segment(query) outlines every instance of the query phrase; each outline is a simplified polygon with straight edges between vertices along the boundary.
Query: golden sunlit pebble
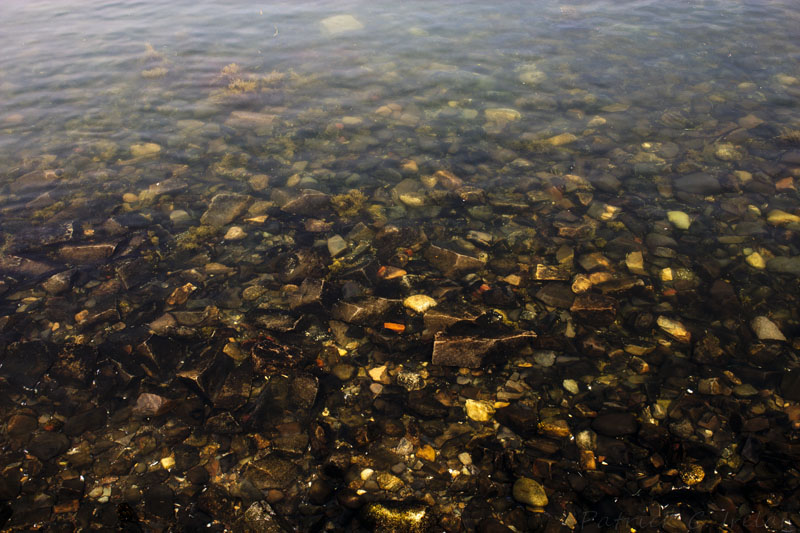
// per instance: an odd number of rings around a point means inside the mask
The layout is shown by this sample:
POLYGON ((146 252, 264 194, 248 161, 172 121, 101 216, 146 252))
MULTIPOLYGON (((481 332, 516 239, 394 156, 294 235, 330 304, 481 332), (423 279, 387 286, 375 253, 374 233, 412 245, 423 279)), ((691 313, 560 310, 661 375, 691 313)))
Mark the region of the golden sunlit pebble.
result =
POLYGON ((740 127, 747 129, 751 129, 756 127, 764 123, 764 121, 751 113, 740 118, 739 118, 737 122, 740 127))
POLYGON ((416 161, 410 159, 408 160, 404 160, 401 164, 401 168, 403 171, 416 173, 419 169, 416 161))
POLYGON ((423 186, 427 189, 433 189, 437 183, 437 178, 433 175, 425 175, 420 177, 420 180, 423 186))
POLYGON ((742 82, 737 85, 737 89, 744 91, 750 91, 754 90, 758 87, 755 83, 751 82, 742 82))
POLYGON ((138 201, 139 197, 137 194, 128 192, 130 193, 127 193, 123 194, 122 198, 123 202, 128 203, 133 203, 138 201))
POLYGON ((235 241, 239 240, 244 239, 247 235, 240 226, 233 226, 228 229, 224 237, 224 240, 229 241, 235 241))
POLYGON ((630 104, 619 103, 615 103, 602 107, 601 110, 605 112, 610 113, 622 112, 626 111, 630 108, 630 104))
POLYGON ((607 122, 605 118, 599 116, 595 116, 588 122, 587 126, 591 127, 595 127, 603 125, 607 122))
POLYGON ((566 379, 562 381, 563 388, 572 394, 578 394, 580 390, 578 384, 575 380, 571 379, 566 379))
POLYGON ((745 261, 752 267, 758 269, 766 269, 766 262, 761 254, 754 252, 746 256, 745 261))
POLYGON ((268 219, 268 215, 260 215, 258 216, 252 217, 245 219, 245 222, 256 225, 261 224, 262 224, 268 219))
POLYGON ((240 361, 246 359, 250 355, 242 350, 237 342, 228 342, 223 348, 223 353, 232 359, 236 361, 240 361))
POLYGON ((465 409, 466 413, 469 418, 478 422, 488 422, 492 417, 495 412, 495 409, 491 403, 487 401, 467 399, 465 402, 465 409))
POLYGON ((161 151, 161 147, 155 143, 139 143, 132 145, 130 149, 131 153, 134 157, 142 157, 153 156, 161 151))
POLYGON ((164 77, 168 73, 168 69, 164 67, 157 67, 141 71, 141 76, 146 79, 154 79, 164 77))
POLYGON ((691 222, 689 215, 684 212, 680 211, 667 211, 667 217, 670 223, 672 223, 676 228, 680 229, 685 230, 689 229, 691 222))
POLYGON ((748 182, 752 180, 752 175, 750 172, 742 170, 737 170, 733 172, 733 173, 739 181, 739 182, 743 184, 748 182))
POLYGON ((89 316, 89 311, 85 309, 80 311, 74 315, 74 318, 77 323, 79 323, 83 322, 87 320, 89 316))
POLYGON ((593 272, 589 274, 589 280, 592 286, 599 285, 611 281, 615 278, 612 273, 604 271, 598 272, 593 272))
POLYGON ((521 285, 522 281, 522 277, 517 274, 511 274, 509 275, 504 277, 503 280, 504 281, 510 285, 517 287, 521 285))
POLYGON ((547 139, 548 140, 544 141, 552 146, 560 146, 572 143, 578 140, 577 136, 571 133, 561 133, 563 134, 556 135, 547 139))
POLYGON ((373 475, 374 471, 373 469, 369 468, 364 468, 360 473, 360 477, 362 481, 366 481, 373 475))
POLYGON ((175 465, 175 460, 173 456, 168 456, 161 459, 160 462, 163 469, 168 470, 172 469, 175 465))
POLYGON ((359 117, 353 116, 346 116, 341 118, 341 123, 346 126, 355 126, 360 125, 363 121, 364 120, 359 117))
POLYGON ((661 281, 673 281, 674 277, 674 273, 672 268, 666 267, 660 271, 660 277, 661 281))
POLYGON ((716 146, 714 153, 715 157, 723 161, 739 161, 744 157, 741 151, 736 146, 731 143, 721 143, 716 146))
POLYGON ((404 306, 418 313, 422 313, 432 307, 437 305, 436 300, 426 295, 413 295, 406 298, 403 303, 404 306))
POLYGON ((490 122, 509 122, 519 120, 521 116, 520 112, 514 109, 508 108, 489 108, 484 111, 486 119, 490 122))
POLYGON ((682 464, 679 469, 681 481, 688 485, 695 485, 701 482, 705 478, 705 473, 703 469, 700 465, 691 463, 682 464))
POLYGON ((404 485, 403 481, 399 478, 387 472, 380 472, 377 476, 377 483, 381 490, 385 490, 390 492, 394 492, 400 490, 404 485))
POLYGON ((368 370, 367 372, 371 379, 376 382, 382 382, 387 383, 389 382, 386 365, 380 365, 382 366, 375 367, 368 370))
POLYGON ((775 78, 778 82, 780 84, 785 86, 789 86, 797 84, 800 80, 796 77, 784 74, 776 74, 775 78))
POLYGON ((167 299, 166 303, 171 306, 178 305, 183 305, 188 299, 191 293, 195 291, 198 288, 191 283, 187 283, 182 286, 175 289, 167 299))
POLYGON ((767 222, 772 225, 777 226, 792 223, 796 223, 800 222, 800 216, 794 215, 778 209, 774 209, 767 214, 767 222))
POLYGON ((587 291, 592 288, 592 283, 589 277, 584 274, 577 274, 574 279, 571 288, 574 294, 578 294, 583 293, 587 291))
POLYGON ((421 207, 425 205, 426 198, 424 194, 416 192, 407 192, 409 193, 399 194, 399 201, 408 207, 421 207))
POLYGON ((644 267, 643 255, 641 251, 635 251, 627 254, 626 257, 626 265, 629 271, 633 274, 642 275, 646 275, 647 273, 644 267))
POLYGON ((426 444, 417 450, 416 455, 417 458, 423 459, 430 462, 434 462, 436 458, 436 452, 434 448, 428 444, 426 444))
POLYGON ((210 263, 206 263, 203 268, 206 274, 215 275, 226 275, 234 272, 235 270, 231 267, 229 267, 220 263, 212 262, 210 263))
POLYGON ((446 170, 438 170, 434 175, 438 183, 443 187, 449 190, 455 190, 463 186, 463 181, 451 172, 446 170))
POLYGON ((376 109, 375 112, 377 114, 385 117, 390 115, 394 112, 393 111, 389 106, 385 105, 383 105, 376 109))
POLYGON ((663 315, 662 315, 657 318, 657 323, 660 328, 676 340, 683 343, 689 343, 691 339, 691 335, 684 325, 677 321, 669 318, 663 315))
POLYGON ((548 436, 560 438, 565 438, 571 436, 571 431, 566 420, 560 419, 546 419, 539 422, 538 427, 540 432, 548 436))
POLYGON ((382 266, 378 271, 378 277, 385 280, 389 280, 399 278, 404 276, 408 273, 406 271, 400 268, 392 266, 382 266))
POLYGON ((526 505, 534 507, 545 507, 548 503, 548 498, 544 489, 541 484, 534 480, 526 477, 522 477, 516 480, 512 488, 512 495, 515 500, 526 505))
POLYGON ((590 450, 579 450, 579 461, 581 466, 583 470, 596 470, 596 462, 594 452, 590 450))
POLYGON ((255 174, 249 178, 248 183, 253 190, 259 191, 263 190, 267 188, 269 184, 269 176, 265 174, 255 174))
POLYGON ((299 173, 295 173, 288 178, 286 184, 287 187, 296 187, 300 182, 302 178, 301 177, 299 173))

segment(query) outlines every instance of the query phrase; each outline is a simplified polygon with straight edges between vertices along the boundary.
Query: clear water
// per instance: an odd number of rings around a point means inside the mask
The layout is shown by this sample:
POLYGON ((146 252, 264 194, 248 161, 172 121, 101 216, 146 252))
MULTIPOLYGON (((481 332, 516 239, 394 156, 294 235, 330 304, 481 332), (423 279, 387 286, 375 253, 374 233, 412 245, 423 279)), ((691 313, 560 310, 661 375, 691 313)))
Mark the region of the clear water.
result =
POLYGON ((0 5, 0 358, 4 465, 0 496, 0 525, 23 531, 50 518, 60 527, 141 527, 159 530, 208 522, 216 531, 231 527, 255 501, 268 500, 286 528, 355 531, 401 527, 342 503, 362 489, 364 501, 399 500, 436 515, 437 528, 472 530, 487 516, 521 530, 606 520, 664 527, 737 524, 753 517, 778 529, 798 525, 790 499, 796 457, 798 336, 800 125, 800 8, 791 0, 696 0, 475 2, 467 1, 213 3, 204 1, 75 2, 4 0, 0 5), (327 280, 339 301, 359 292, 344 281, 358 279, 365 293, 399 301, 414 293, 432 294, 446 312, 462 317, 484 313, 481 335, 535 330, 541 340, 491 366, 468 370, 430 364, 432 338, 418 315, 401 307, 377 321, 404 324, 403 334, 372 324, 338 330, 327 309, 295 310, 290 298, 304 279, 287 274, 291 253, 316 255, 321 262, 307 277, 327 280), (213 350, 224 375, 259 350, 278 358, 302 351, 308 366, 278 361, 266 377, 250 373, 243 404, 227 410, 204 390, 199 395, 190 370, 213 350), (434 242, 490 261, 472 277, 432 266, 425 238, 413 236, 386 253, 369 232, 410 223, 434 242), (526 404, 546 423, 524 439, 464 414, 466 398, 526 404), (81 344, 96 350, 87 379, 74 379, 72 367, 36 367, 33 382, 15 373, 38 339, 63 356, 81 344), (538 292, 552 283, 610 296, 617 306, 611 322, 577 309, 538 292), (361 190, 365 205, 296 213, 281 209, 305 188, 335 195, 361 190), (215 195, 232 192, 251 195, 250 211, 214 230, 202 218, 215 195), (70 451, 42 452, 41 442, 91 406, 107 410, 100 423, 67 438, 70 451), (511 484, 524 475, 542 482, 551 501, 545 513, 529 513, 516 503, 511 484), (272 455, 296 477, 255 493, 239 481, 260 482, 249 466, 272 455), (423 393, 445 415, 420 416, 398 376, 401 366, 422 380, 423 393), (344 275, 365 258, 409 271, 402 282, 344 275), (296 374, 312 375, 322 383, 312 406, 279 395, 296 374), (554 421, 563 421, 572 436, 591 427, 601 434, 592 469, 554 421), (150 330, 182 347, 158 369, 126 358, 168 345, 151 340, 150 330), (641 432, 593 426, 596 413, 630 412, 641 432), (415 454, 430 443, 438 459, 422 465, 386 425, 400 419, 415 454), (396 492, 368 481, 350 464, 400 476, 404 486, 396 492), (166 415, 138 416, 144 393, 174 400, 166 415), (787 340, 760 342, 752 319, 761 316, 775 323, 787 340), (562 263, 567 277, 536 279, 536 266, 562 263), (361 371, 389 365, 387 393, 361 371), (336 261, 327 254, 334 234, 344 235, 350 248, 336 261), (128 286, 120 267, 138 259, 145 275, 128 286), (186 480, 194 464, 209 472, 213 489, 186 480), (350 454, 348 475, 333 473, 331 452, 350 454), (74 247, 112 242, 111 252, 97 259, 74 247), (284 316, 303 317, 301 331, 266 325, 284 316), (668 317, 692 332, 689 343, 655 317, 668 317), (224 493, 241 505, 216 508, 205 495, 224 493), (44 280, 70 271, 68 289, 60 293, 44 280), (86 481, 81 494, 55 488, 74 478, 86 481), (704 468, 707 484, 696 485, 686 464, 704 468), (194 460, 161 469, 174 450, 194 460), (243 240, 222 239, 232 224, 245 228, 243 240), (323 478, 331 489, 309 497, 310 483, 323 478), (397 471, 382 450, 392 449, 408 468, 397 471), (221 431, 218 417, 230 414, 239 430, 221 431), (196 290, 182 301, 172 292, 188 283, 196 290), (23 436, 14 432, 26 417, 36 421, 23 436), (355 28, 327 27, 336 14, 355 28), (459 182, 430 178, 438 171, 452 172, 459 182), (643 252, 644 271, 633 265, 633 251, 643 252), (170 312, 184 328, 163 328, 170 312), (593 263, 596 251, 610 257, 610 263, 593 263), (88 463, 73 458, 88 448, 88 463), (467 449, 473 465, 457 457, 467 449))

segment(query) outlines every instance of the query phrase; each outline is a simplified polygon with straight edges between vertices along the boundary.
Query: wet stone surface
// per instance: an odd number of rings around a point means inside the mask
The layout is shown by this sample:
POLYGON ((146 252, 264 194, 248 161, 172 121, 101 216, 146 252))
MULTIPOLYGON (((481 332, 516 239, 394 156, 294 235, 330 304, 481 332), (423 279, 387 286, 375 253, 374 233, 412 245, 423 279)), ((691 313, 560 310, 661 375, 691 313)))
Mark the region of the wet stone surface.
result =
POLYGON ((344 14, 266 6, 258 17, 203 4, 178 26, 170 3, 129 6, 149 23, 118 32, 85 6, 55 18, 37 3, 12 3, 0 21, 0 40, 6 39, 0 105, 0 527, 4 531, 325 531, 461 532, 544 531, 793 531, 800 526, 800 204, 795 182, 800 176, 800 75, 790 58, 800 55, 797 8, 783 1, 744 6, 706 1, 701 9, 671 1, 613 6, 588 2, 508 7, 465 2, 456 16, 448 5, 371 6, 344 14), (134 51, 113 39, 143 32, 149 40, 134 51))

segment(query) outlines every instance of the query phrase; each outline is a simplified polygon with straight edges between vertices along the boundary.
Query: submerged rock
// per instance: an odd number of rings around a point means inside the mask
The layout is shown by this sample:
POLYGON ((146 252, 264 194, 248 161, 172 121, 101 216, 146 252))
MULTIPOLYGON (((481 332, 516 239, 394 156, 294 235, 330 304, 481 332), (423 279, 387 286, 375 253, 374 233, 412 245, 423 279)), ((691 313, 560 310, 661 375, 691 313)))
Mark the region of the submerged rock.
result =
POLYGON ((787 340, 775 323, 765 316, 757 316, 751 322, 751 327, 756 334, 759 340, 783 341, 787 340))
POLYGON ((322 19, 321 24, 326 31, 331 34, 334 35, 351 32, 363 29, 364 25, 356 18, 352 15, 348 14, 341 14, 322 19))
POLYGON ((213 197, 208 208, 202 216, 200 220, 202 224, 219 228, 230 223, 242 215, 253 200, 250 196, 232 193, 220 193, 213 197))
POLYGON ((512 494, 515 500, 526 505, 537 507, 545 507, 548 503, 548 498, 546 493, 541 484, 534 480, 526 477, 522 477, 515 480, 512 490, 512 494))

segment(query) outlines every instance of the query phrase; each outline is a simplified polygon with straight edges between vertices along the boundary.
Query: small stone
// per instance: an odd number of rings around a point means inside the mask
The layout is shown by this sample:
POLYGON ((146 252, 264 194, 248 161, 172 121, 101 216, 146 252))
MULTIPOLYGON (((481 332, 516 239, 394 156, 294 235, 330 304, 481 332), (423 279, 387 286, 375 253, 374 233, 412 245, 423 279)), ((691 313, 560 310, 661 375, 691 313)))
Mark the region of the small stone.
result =
POLYGON ((403 481, 399 478, 387 472, 382 472, 377 475, 377 482, 380 489, 385 491, 394 492, 400 490, 404 485, 403 481))
POLYGON ((751 327, 755 333, 759 340, 785 341, 787 340, 775 323, 774 323, 765 316, 758 316, 751 321, 751 327))
POLYGON ((519 502, 534 507, 545 507, 548 503, 548 498, 544 489, 541 484, 534 480, 526 477, 521 477, 515 481, 512 490, 513 498, 519 502))
POLYGON ((571 436, 571 430, 567 421, 562 419, 557 419, 549 418, 539 422, 538 426, 539 432, 547 436, 558 438, 566 438, 571 436))
POLYGON ((677 178, 674 182, 674 187, 681 191, 696 194, 706 195, 719 193, 722 189, 718 179, 708 174, 702 173, 695 173, 677 178))
POLYGON ((467 452, 463 452, 458 455, 458 457, 459 461, 464 465, 468 465, 472 464, 472 459, 471 455, 467 452))
POLYGON ((334 35, 351 32, 363 29, 364 25, 352 15, 348 14, 342 14, 329 17, 322 20, 321 23, 323 27, 329 34, 334 35))
POLYGON ((507 108, 489 108, 484 111, 487 120, 490 122, 499 122, 499 123, 515 121, 521 119, 521 115, 518 110, 507 108))
POLYGON ((766 269, 767 264, 763 256, 757 252, 754 252, 747 256, 746 256, 745 260, 747 264, 757 269, 766 269))
POLYGON ((668 219, 676 228, 684 230, 690 229, 691 221, 689 217, 685 212, 679 211, 668 211, 667 214, 668 219))
POLYGON ((237 226, 233 226, 228 229, 224 237, 224 240, 229 241, 235 241, 244 239, 248 235, 241 227, 237 226))
POLYGON ((331 237, 327 241, 327 247, 331 257, 336 257, 344 252, 348 247, 348 245, 344 238, 337 234, 331 237))
POLYGON ((611 412, 598 415, 591 424, 593 430, 602 435, 612 437, 616 437, 633 434, 638 430, 638 423, 634 415, 624 412, 611 412))
POLYGON ((434 462, 436 458, 436 453, 435 449, 431 446, 426 444, 419 448, 416 453, 416 457, 430 462, 434 462))
POLYGON ((689 343, 691 339, 691 335, 684 325, 677 321, 662 315, 657 318, 657 323, 660 328, 676 340, 683 343, 689 343))
POLYGON ((705 478, 705 473, 702 467, 698 464, 688 463, 680 466, 680 479, 687 485, 695 485, 701 482, 705 478))
POLYGON ((578 140, 578 138, 576 135, 569 133, 563 133, 549 138, 545 141, 552 146, 560 146, 572 143, 578 140))
POLYGON ((160 463, 163 469, 168 470, 172 469, 175 465, 176 462, 174 456, 168 456, 161 459, 160 463))
POLYGON ((781 210, 776 209, 771 211, 767 215, 767 222, 772 225, 777 226, 793 223, 793 224, 800 223, 800 216, 788 213, 781 210))
POLYGON ((716 146, 714 154, 717 158, 723 161, 736 161, 740 160, 744 157, 740 150, 736 146, 731 143, 721 143, 716 146))
POLYGON ((564 389, 574 395, 579 393, 579 388, 578 384, 575 380, 571 379, 565 379, 562 383, 564 389))
POLYGON ((627 254, 626 257, 626 265, 629 271, 633 274, 642 275, 646 275, 647 273, 644 267, 643 255, 641 251, 635 251, 627 254))
POLYGON ((161 151, 161 146, 155 143, 138 143, 131 146, 130 150, 133 157, 144 157, 153 156, 161 151))
POLYGON ((220 193, 213 197, 206 212, 203 214, 200 220, 202 224, 209 225, 220 228, 230 223, 244 213, 247 208, 253 200, 250 196, 231 193, 220 193))
POLYGON ((478 422, 488 422, 492 417, 495 412, 495 409, 489 401, 466 399, 465 406, 466 413, 469 418, 478 422))
POLYGON ((367 373, 373 381, 378 382, 387 382, 387 367, 385 364, 380 366, 369 369, 367 373))
POLYGON ((539 350, 534 353, 534 362, 538 365, 546 368, 551 367, 555 363, 556 357, 556 352, 549 350, 539 350))
POLYGON ((419 313, 423 313, 430 308, 436 306, 437 304, 436 300, 426 295, 417 294, 407 297, 402 304, 407 308, 419 313))
POLYGON ((133 203, 138 201, 139 197, 137 194, 128 192, 128 193, 123 194, 122 200, 126 203, 133 203))

